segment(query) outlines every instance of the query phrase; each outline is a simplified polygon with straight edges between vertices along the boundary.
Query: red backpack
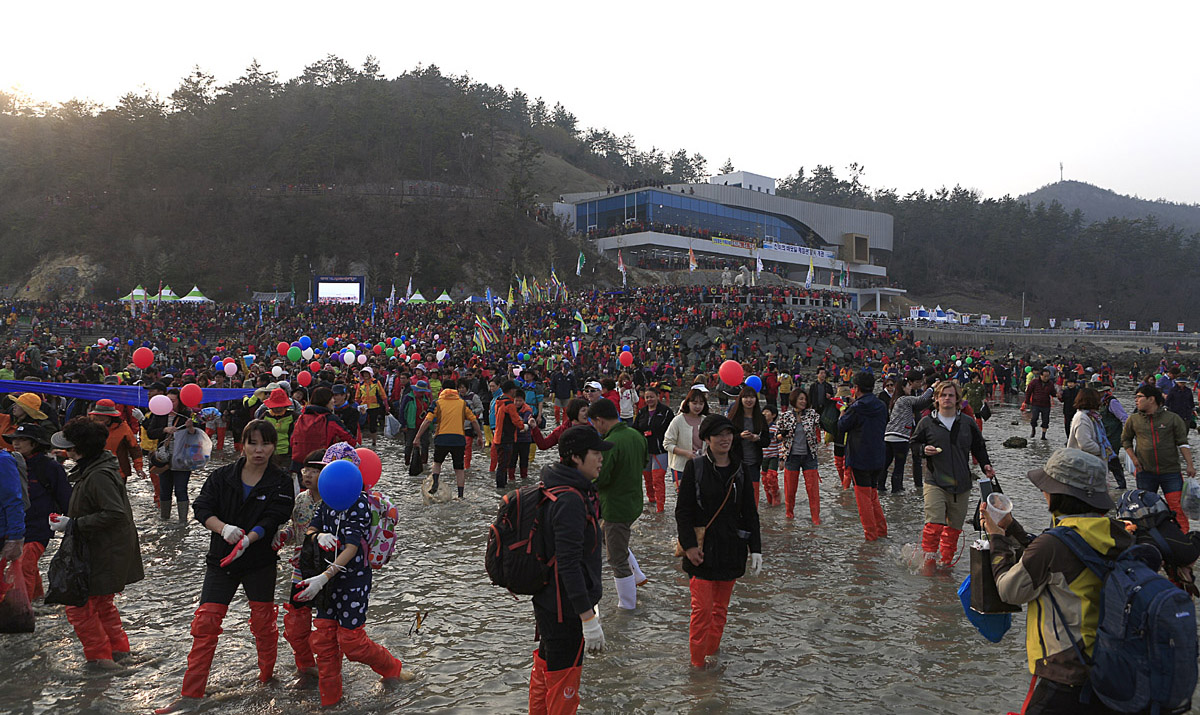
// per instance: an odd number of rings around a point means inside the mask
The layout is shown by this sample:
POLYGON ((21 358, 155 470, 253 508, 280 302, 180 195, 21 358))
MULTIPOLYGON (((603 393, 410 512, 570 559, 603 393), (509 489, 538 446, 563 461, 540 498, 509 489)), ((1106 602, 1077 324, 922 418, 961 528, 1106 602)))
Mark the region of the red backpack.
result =
POLYGON ((356 441, 353 436, 341 428, 330 413, 305 411, 296 421, 292 431, 291 441, 292 453, 296 459, 302 460, 311 452, 319 449, 324 450, 334 443, 344 441, 352 444, 356 441))

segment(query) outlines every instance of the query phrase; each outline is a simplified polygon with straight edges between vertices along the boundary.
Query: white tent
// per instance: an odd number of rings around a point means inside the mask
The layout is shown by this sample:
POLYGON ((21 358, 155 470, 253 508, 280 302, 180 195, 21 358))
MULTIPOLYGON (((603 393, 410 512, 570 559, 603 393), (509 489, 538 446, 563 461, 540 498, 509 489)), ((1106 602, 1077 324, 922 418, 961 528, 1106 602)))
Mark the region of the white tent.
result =
POLYGON ((422 294, 418 291, 411 296, 406 302, 419 304, 424 303, 430 302, 424 298, 422 294))
POLYGON ((194 286, 192 290, 178 300, 182 302, 197 303, 212 303, 213 301, 205 296, 199 291, 198 286, 194 286))
POLYGON ((147 296, 147 292, 141 285, 137 285, 128 295, 118 299, 123 302, 140 301, 145 300, 147 296))
POLYGON ((453 301, 445 290, 443 293, 433 302, 440 303, 452 303, 453 301))
POLYGON ((168 285, 161 290, 159 295, 155 296, 149 296, 149 300, 172 301, 178 301, 179 297, 168 285))

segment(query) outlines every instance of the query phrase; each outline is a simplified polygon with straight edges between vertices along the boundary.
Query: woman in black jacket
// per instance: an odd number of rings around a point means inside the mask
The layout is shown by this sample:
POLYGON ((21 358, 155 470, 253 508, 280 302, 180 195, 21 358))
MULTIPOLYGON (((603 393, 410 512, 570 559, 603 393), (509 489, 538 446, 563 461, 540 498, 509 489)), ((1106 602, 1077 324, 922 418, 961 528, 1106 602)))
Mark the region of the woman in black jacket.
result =
MULTIPOLYGON (((212 533, 199 605, 191 625, 193 640, 182 688, 183 698, 202 698, 225 614, 238 586, 243 587, 249 601, 251 630, 256 640, 260 681, 265 682, 272 678, 278 643, 277 612, 274 597, 278 555, 270 546, 277 529, 291 517, 294 501, 293 485, 289 475, 271 463, 278 437, 274 427, 264 420, 254 420, 245 427, 241 437, 243 455, 236 463, 219 468, 209 476, 194 503, 195 518, 212 533)), ((158 712, 172 712, 174 705, 158 712)))
POLYGON ((762 567, 761 540, 756 500, 743 464, 739 440, 735 438, 735 426, 728 418, 712 414, 700 425, 700 436, 706 443, 705 454, 688 461, 681 478, 675 513, 680 546, 684 549, 683 570, 690 575, 691 613, 689 642, 692 666, 704 668, 706 656, 716 654, 727 618, 728 605, 735 581, 745 573, 748 552, 752 575, 757 575, 762 567), (696 527, 705 527, 703 544, 698 543, 696 527))
POLYGON ((661 402, 657 386, 647 386, 644 391, 645 406, 637 413, 632 427, 646 438, 648 461, 643 471, 643 475, 647 500, 657 505, 657 512, 662 513, 665 508, 665 477, 668 466, 668 457, 663 441, 667 428, 675 417, 669 406, 661 402))
MULTIPOLYGON (((175 469, 170 462, 170 456, 166 463, 160 463, 152 456, 150 461, 152 473, 158 472, 160 518, 169 520, 172 495, 176 498, 179 519, 181 524, 186 522, 188 509, 188 484, 191 472, 185 469, 175 469)), ((148 420, 146 428, 147 436, 161 445, 163 441, 170 439, 178 431, 185 430, 190 433, 203 428, 200 422, 180 400, 180 389, 172 388, 166 393, 173 405, 172 412, 165 415, 154 415, 148 420)), ((174 451, 168 447, 169 454, 174 451)))

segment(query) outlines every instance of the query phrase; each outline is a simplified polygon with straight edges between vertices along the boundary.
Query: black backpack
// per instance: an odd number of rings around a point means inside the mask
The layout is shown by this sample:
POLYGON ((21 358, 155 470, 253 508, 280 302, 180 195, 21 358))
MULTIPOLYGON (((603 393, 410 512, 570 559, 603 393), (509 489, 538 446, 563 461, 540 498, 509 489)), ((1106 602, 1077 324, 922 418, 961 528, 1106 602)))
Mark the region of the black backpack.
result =
POLYGON ((541 527, 541 519, 547 502, 556 501, 563 492, 573 492, 583 499, 583 495, 574 487, 563 486, 547 488, 540 482, 535 485, 527 485, 503 496, 497 516, 489 528, 485 561, 485 568, 493 584, 506 588, 513 594, 530 595, 538 593, 551 582, 555 558, 547 558, 541 527))

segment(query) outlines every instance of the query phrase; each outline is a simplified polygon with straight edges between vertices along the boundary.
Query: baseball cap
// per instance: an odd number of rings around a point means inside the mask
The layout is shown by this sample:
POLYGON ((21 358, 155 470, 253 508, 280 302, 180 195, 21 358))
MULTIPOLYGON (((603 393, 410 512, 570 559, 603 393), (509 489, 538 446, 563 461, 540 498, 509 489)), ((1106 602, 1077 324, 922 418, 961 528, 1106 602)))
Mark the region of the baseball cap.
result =
POLYGON ((613 443, 603 440, 595 429, 589 425, 576 425, 568 429, 560 436, 558 445, 560 457, 565 458, 575 455, 585 455, 589 450, 606 451, 614 447, 613 443))

